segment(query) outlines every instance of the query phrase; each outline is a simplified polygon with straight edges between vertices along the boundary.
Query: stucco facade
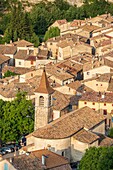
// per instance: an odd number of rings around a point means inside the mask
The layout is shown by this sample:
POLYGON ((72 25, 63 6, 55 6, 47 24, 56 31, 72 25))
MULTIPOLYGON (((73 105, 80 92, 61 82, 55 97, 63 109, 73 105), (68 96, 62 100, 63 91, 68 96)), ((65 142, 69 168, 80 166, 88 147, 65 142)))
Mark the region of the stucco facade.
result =
POLYGON ((83 70, 84 72, 83 73, 84 80, 97 76, 95 75, 98 74, 110 73, 110 67, 103 65, 105 66, 101 66, 96 68, 89 69, 91 70, 84 71, 84 69, 83 70))

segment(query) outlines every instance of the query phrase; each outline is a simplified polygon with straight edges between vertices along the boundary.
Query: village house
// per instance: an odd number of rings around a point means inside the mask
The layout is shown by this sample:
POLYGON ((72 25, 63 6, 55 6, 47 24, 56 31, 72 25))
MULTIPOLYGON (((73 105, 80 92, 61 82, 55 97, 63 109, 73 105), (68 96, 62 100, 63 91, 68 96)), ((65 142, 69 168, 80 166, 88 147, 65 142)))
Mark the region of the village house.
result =
MULTIPOLYGON (((68 158, 71 162, 76 161, 80 161, 80 160, 84 154, 86 149, 92 146, 98 146, 101 144, 102 140, 98 134, 102 134, 104 136, 103 140, 106 140, 105 131, 105 121, 106 117, 100 114, 92 109, 88 107, 84 107, 59 116, 57 112, 52 116, 53 111, 52 110, 54 99, 53 94, 54 96, 54 90, 49 86, 45 71, 44 71, 42 75, 41 81, 39 86, 38 87, 35 92, 35 125, 34 127, 35 131, 27 136, 27 146, 30 152, 30 150, 29 146, 33 145, 32 150, 40 149, 44 148, 49 147, 50 150, 61 155, 63 155, 68 158), (53 117, 55 118, 53 121, 53 117)), ((110 141, 108 145, 112 145, 111 138, 110 141)))
POLYGON ((111 127, 112 127, 113 123, 112 124, 113 120, 112 116, 113 116, 112 114, 111 116, 111 112, 113 109, 113 93, 103 92, 104 93, 98 92, 87 92, 83 94, 79 101, 79 108, 83 108, 83 107, 87 106, 93 109, 94 110, 98 111, 98 113, 102 114, 100 115, 105 115, 107 116, 106 123, 106 128, 111 127))
POLYGON ((46 66, 46 71, 48 76, 53 80, 55 86, 55 83, 57 83, 61 85, 62 86, 66 84, 70 84, 69 83, 74 81, 76 77, 76 75, 73 75, 69 73, 58 67, 57 66, 57 65, 51 63, 47 65, 46 66))
POLYGON ((4 67, 4 66, 9 64, 9 62, 10 58, 4 55, 0 54, 0 78, 2 78, 2 70, 4 67))
MULTIPOLYGON (((52 57, 57 59, 58 55, 58 43, 62 43, 62 42, 67 40, 67 42, 71 41, 75 42, 73 43, 80 41, 81 42, 85 42, 88 40, 82 36, 77 36, 79 35, 73 34, 68 33, 66 34, 59 36, 51 38, 46 41, 46 46, 49 52, 50 50, 52 53, 52 57)), ((68 53, 70 53, 69 51, 68 53)))
POLYGON ((99 91, 102 92, 111 92, 110 89, 113 79, 112 80, 113 73, 101 73, 103 74, 98 74, 94 77, 89 79, 87 79, 81 82, 88 87, 93 89, 94 91, 99 92, 99 91))
POLYGON ((86 24, 80 27, 80 28, 76 30, 76 34, 80 35, 81 36, 86 37, 88 39, 92 37, 93 37, 93 33, 96 29, 97 30, 101 28, 98 26, 97 26, 90 24, 91 25, 86 24))
POLYGON ((111 67, 104 65, 100 64, 102 63, 97 61, 96 62, 94 61, 93 63, 89 63, 91 62, 84 64, 83 69, 83 79, 85 80, 96 77, 97 75, 101 74, 110 73, 111 71, 111 67))
POLYGON ((24 169, 31 170, 41 170, 45 169, 50 170, 71 170, 71 168, 68 161, 65 157, 61 156, 46 149, 41 149, 43 150, 38 150, 31 152, 26 152, 25 154, 6 159, 2 159, 2 157, 0 157, 0 170, 5 170, 3 169, 12 170, 26 170, 24 169))
POLYGON ((7 57, 10 57, 10 59, 8 63, 8 65, 13 66, 14 66, 15 62, 14 61, 14 55, 16 54, 17 50, 17 48, 13 46, 5 45, 0 45, 0 54, 1 54, 7 57))
POLYGON ((68 21, 65 19, 63 20, 56 20, 48 29, 48 30, 53 27, 58 27, 60 29, 60 33, 64 32, 68 30, 70 26, 70 22, 66 22, 68 21))
POLYGON ((92 23, 94 25, 101 27, 111 27, 113 24, 113 18, 110 14, 109 12, 109 14, 97 15, 96 17, 88 19, 87 21, 88 23, 92 23))

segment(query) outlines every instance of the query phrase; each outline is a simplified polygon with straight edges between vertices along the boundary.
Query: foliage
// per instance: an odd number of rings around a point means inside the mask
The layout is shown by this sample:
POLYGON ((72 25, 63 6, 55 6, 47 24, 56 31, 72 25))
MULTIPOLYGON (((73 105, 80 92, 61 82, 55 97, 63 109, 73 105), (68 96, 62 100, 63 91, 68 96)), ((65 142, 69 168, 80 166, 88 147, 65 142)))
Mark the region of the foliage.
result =
POLYGON ((3 43, 5 42, 9 42, 11 38, 14 42, 18 39, 16 38, 24 39, 34 43, 36 47, 37 46, 39 45, 39 38, 37 37, 44 36, 48 28, 54 21, 62 19, 67 19, 67 21, 71 21, 75 19, 84 19, 90 17, 94 17, 105 13, 109 13, 113 14, 113 4, 108 2, 105 0, 84 0, 84 5, 80 7, 69 5, 66 1, 62 0, 56 0, 53 2, 46 2, 44 1, 37 4, 33 6, 32 10, 30 12, 26 12, 23 7, 20 1, 16 0, 6 0, 4 3, 4 0, 1 0, 0 4, 2 8, 6 10, 7 8, 7 12, 2 13, 2 17, 0 21, 0 32, 5 35, 1 42, 3 43))
POLYGON ((13 101, 9 102, 4 102, 1 100, 0 99, 0 104, 1 108, 0 113, 1 118, 0 121, 0 134, 1 138, 4 142, 15 141, 19 139, 24 134, 25 134, 29 133, 33 131, 34 115, 34 109, 31 101, 30 100, 26 100, 26 93, 24 92, 18 92, 17 96, 13 101))
POLYGON ((112 138, 113 138, 113 128, 110 128, 108 132, 108 136, 112 138))
POLYGON ((47 31, 46 32, 44 38, 45 41, 49 39, 50 38, 55 37, 60 35, 60 29, 57 27, 52 27, 47 31))
POLYGON ((98 147, 100 148, 93 147, 88 149, 82 159, 79 166, 79 170, 103 170, 101 169, 106 170, 112 170, 113 168, 113 146, 111 147, 98 147))
POLYGON ((13 76, 17 75, 17 74, 8 70, 6 73, 5 72, 3 78, 13 76))

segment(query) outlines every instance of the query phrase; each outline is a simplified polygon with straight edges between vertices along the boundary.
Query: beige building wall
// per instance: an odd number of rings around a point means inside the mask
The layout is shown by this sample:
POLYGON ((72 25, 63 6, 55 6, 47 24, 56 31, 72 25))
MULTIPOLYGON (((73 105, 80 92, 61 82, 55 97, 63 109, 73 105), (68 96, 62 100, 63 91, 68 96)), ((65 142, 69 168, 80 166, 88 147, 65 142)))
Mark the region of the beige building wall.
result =
POLYGON ((17 170, 12 166, 11 162, 10 164, 7 160, 3 160, 1 161, 0 162, 0 170, 4 170, 4 164, 6 163, 8 166, 8 170, 17 170))
POLYGON ((76 161, 74 162, 79 161, 80 161, 86 150, 87 148, 88 150, 88 144, 86 143, 81 142, 77 140, 73 137, 71 137, 71 161, 76 161))
POLYGON ((69 87, 65 85, 60 87, 54 88, 54 89, 64 94, 73 95, 77 94, 76 93, 76 90, 69 87))
POLYGON ((90 88, 97 92, 100 92, 98 91, 102 92, 107 91, 107 90, 109 83, 107 82, 99 82, 95 80, 89 81, 91 80, 84 82, 85 85, 90 88))
POLYGON ((42 71, 42 69, 38 69, 38 70, 31 71, 26 73, 22 75, 20 75, 19 83, 20 81, 20 83, 25 82, 26 82, 26 80, 34 77, 35 76, 41 76, 42 74, 43 69, 42 71))
POLYGON ((82 44, 78 44, 78 45, 73 46, 71 53, 71 57, 72 56, 76 55, 80 53, 85 53, 86 52, 92 54, 92 47, 82 44))
POLYGON ((15 67, 25 67, 25 60, 17 59, 15 59, 15 67))
POLYGON ((72 47, 68 46, 64 48, 59 47, 58 50, 58 60, 63 60, 68 58, 71 57, 71 48, 72 47))
POLYGON ((105 135, 105 121, 102 122, 96 126, 92 129, 92 132, 103 134, 105 135))
POLYGON ((32 62, 28 60, 25 60, 25 68, 29 68, 33 66, 36 66, 36 61, 32 61, 32 62))
POLYGON ((60 155, 62 155, 62 152, 64 152, 64 156, 68 158, 70 161, 70 153, 71 155, 70 150, 71 142, 70 138, 60 139, 46 139, 36 138, 35 136, 34 145, 35 143, 35 148, 36 150, 41 149, 48 148, 48 146, 50 146, 50 150, 60 155))
POLYGON ((57 43, 59 42, 55 42, 53 41, 57 38, 54 37, 52 42, 46 42, 47 44, 47 49, 52 51, 52 54, 55 59, 58 53, 58 48, 57 43))
POLYGON ((53 110, 53 120, 60 118, 60 111, 58 110, 53 110))
POLYGON ((111 110, 113 110, 113 102, 111 103, 97 102, 92 102, 85 100, 87 101, 80 101, 79 99, 79 108, 84 108, 82 107, 87 106, 93 109, 95 109, 95 111, 99 111, 99 114, 101 112, 102 114, 102 110, 107 110, 108 113, 111 113, 111 110))
POLYGON ((98 111, 98 113, 106 116, 106 124, 111 127, 112 125, 113 127, 113 122, 112 124, 111 119, 112 117, 111 112, 113 109, 113 103, 109 103, 97 102, 81 101, 79 99, 79 108, 81 108, 85 106, 87 106, 91 108, 96 111, 98 111), (103 113, 106 112, 106 114, 103 113))
POLYGON ((86 71, 84 71, 83 76, 84 76, 84 80, 97 76, 95 75, 98 74, 110 73, 110 67, 106 66, 102 66, 100 67, 94 68, 90 70, 86 71))

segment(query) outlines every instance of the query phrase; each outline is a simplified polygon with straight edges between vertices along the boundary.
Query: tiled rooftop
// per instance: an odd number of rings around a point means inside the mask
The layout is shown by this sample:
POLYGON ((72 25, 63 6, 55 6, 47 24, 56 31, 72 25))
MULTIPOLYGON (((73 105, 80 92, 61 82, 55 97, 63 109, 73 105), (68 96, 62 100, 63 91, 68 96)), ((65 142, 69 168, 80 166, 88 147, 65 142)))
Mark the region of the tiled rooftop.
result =
POLYGON ((99 136, 98 136, 90 131, 85 131, 87 130, 83 129, 81 130, 76 134, 73 136, 75 139, 81 142, 90 144, 99 139, 99 136))
POLYGON ((80 101, 85 101, 94 102, 98 102, 105 103, 103 102, 109 103, 113 103, 113 93, 105 93, 105 94, 97 92, 88 92, 84 93, 82 97, 81 96, 80 101))
POLYGON ((58 119, 52 122, 46 126, 35 131, 34 130, 33 136, 38 137, 36 138, 53 139, 61 139, 69 137, 75 134, 79 131, 85 127, 85 128, 90 129, 104 120, 105 120, 105 117, 101 115, 100 115, 96 112, 90 108, 88 107, 83 107, 83 108, 76 110, 65 115, 64 115, 58 119))

